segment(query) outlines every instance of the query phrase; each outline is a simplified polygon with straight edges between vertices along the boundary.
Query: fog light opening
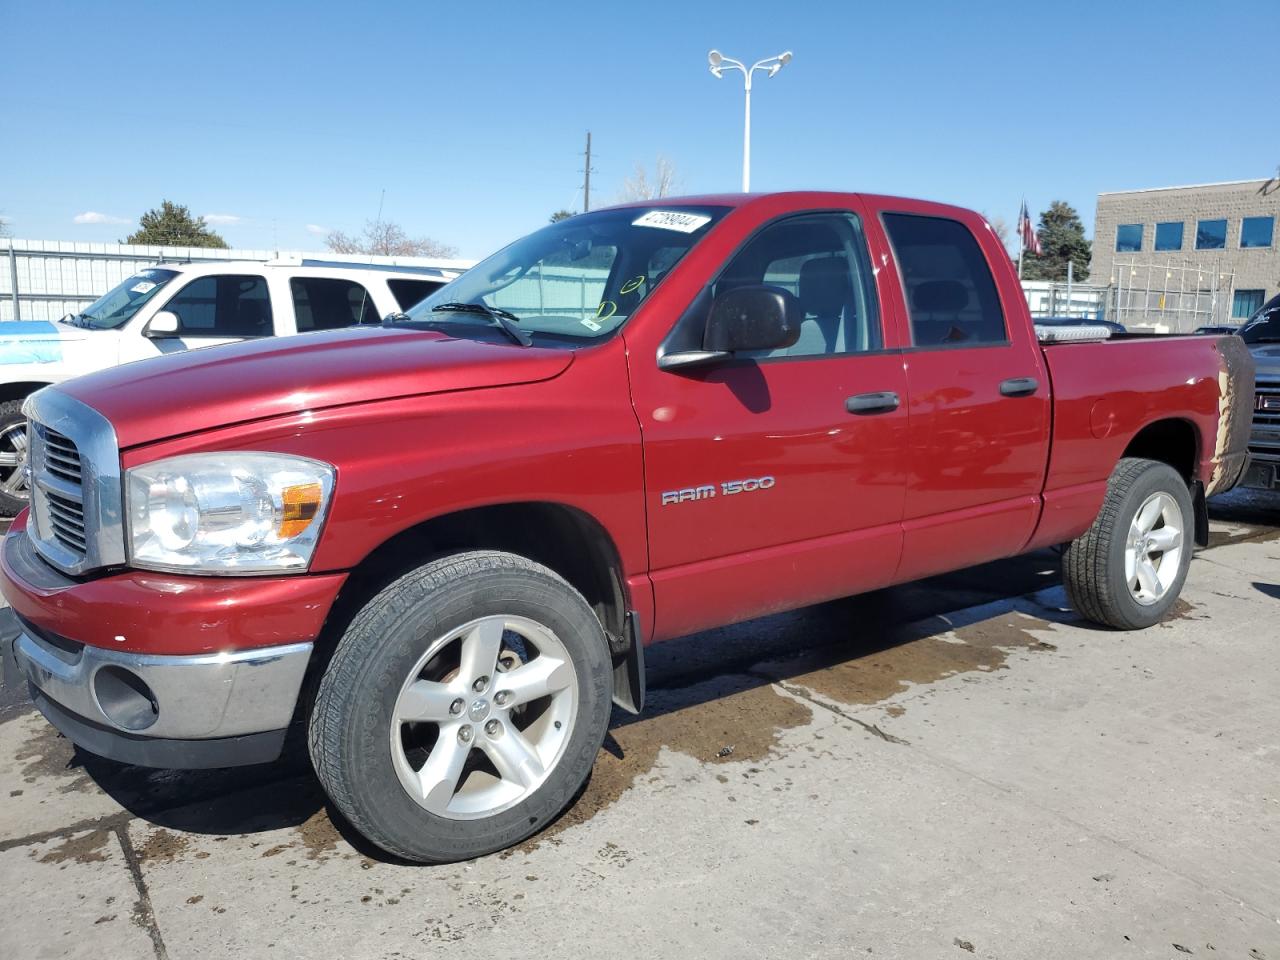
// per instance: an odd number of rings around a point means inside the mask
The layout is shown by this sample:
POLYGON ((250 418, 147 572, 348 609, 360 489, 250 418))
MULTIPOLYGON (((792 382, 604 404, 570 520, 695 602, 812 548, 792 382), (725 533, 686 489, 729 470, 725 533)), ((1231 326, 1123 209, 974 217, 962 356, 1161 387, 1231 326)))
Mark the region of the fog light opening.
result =
POLYGON ((154 724, 158 716, 158 702, 148 685, 131 671, 115 665, 105 665, 96 672, 93 683, 94 693, 99 707, 108 720, 120 728, 130 731, 142 731, 154 724))

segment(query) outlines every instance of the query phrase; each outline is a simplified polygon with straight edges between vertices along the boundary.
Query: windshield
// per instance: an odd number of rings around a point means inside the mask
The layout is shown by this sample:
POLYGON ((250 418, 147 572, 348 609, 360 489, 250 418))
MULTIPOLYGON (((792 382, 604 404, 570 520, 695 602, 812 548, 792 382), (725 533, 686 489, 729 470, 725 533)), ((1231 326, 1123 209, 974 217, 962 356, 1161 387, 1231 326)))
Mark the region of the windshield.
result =
POLYGON ((522 332, 578 339, 602 339, 623 324, 674 265, 730 210, 726 207, 655 206, 605 210, 571 217, 544 228, 512 244, 472 268, 408 311, 409 321, 478 326, 490 325, 485 317, 456 308, 458 304, 479 304, 509 313, 522 332))
POLYGON ((72 318, 81 325, 98 329, 109 329, 121 326, 134 316, 161 288, 178 275, 177 271, 159 268, 152 268, 141 271, 115 287, 72 318))
POLYGON ((1240 331, 1242 337, 1247 343, 1280 342, 1280 296, 1276 296, 1266 303, 1247 321, 1240 331))

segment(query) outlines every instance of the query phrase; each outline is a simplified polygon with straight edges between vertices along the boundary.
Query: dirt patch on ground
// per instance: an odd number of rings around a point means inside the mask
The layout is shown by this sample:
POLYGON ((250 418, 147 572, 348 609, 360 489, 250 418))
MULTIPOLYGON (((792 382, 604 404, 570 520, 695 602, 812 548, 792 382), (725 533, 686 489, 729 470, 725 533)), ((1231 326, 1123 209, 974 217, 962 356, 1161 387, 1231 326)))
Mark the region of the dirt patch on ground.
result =
POLYGON ((524 852, 589 819, 613 804, 642 776, 652 770, 663 746, 710 764, 735 764, 763 760, 774 748, 782 731, 810 722, 812 710, 802 702, 775 690, 772 686, 754 681, 754 685, 723 693, 708 689, 712 684, 655 693, 654 714, 612 729, 604 748, 597 757, 589 783, 575 804, 555 823, 517 849, 524 852))
POLYGON ((152 863, 164 863, 171 862, 185 854, 190 846, 190 838, 184 835, 173 833, 163 828, 156 828, 144 843, 139 846, 137 852, 141 861, 152 863))
POLYGON ((1009 611, 945 634, 930 636, 857 656, 852 659, 787 679, 828 699, 843 704, 875 704, 902 693, 914 686, 929 684, 964 672, 988 672, 1004 669, 1009 655, 1014 650, 1054 651, 1056 647, 1033 636, 1031 632, 1054 629, 1049 621, 1015 611, 1009 611))
POLYGON ((1194 614, 1198 607, 1182 598, 1177 598, 1162 622, 1161 626, 1172 626, 1172 621, 1181 620, 1200 620, 1208 618, 1194 614))
POLYGON ((335 851, 341 835, 323 808, 315 813, 295 829, 306 852, 308 860, 322 860, 335 851))
MULTIPOLYGON (((91 832, 74 835, 53 846, 37 858, 40 863, 63 864, 70 862, 81 863, 99 862, 108 860, 107 846, 111 835, 108 830, 96 830, 91 832)), ((32 851, 31 855, 34 859, 38 851, 32 851)))
POLYGON ((43 778, 69 778, 69 782, 58 786, 59 793, 87 791, 93 788, 93 781, 82 768, 75 754, 73 745, 42 717, 32 719, 33 733, 23 744, 14 757, 17 762, 24 765, 19 772, 24 783, 32 784, 43 778))

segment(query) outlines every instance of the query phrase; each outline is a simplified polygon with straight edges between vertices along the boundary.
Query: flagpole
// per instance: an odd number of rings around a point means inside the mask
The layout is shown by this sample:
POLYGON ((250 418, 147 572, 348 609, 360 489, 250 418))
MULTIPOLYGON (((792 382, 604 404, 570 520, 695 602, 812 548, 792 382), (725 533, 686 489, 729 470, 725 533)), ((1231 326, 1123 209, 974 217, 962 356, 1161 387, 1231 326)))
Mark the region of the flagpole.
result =
POLYGON ((1025 198, 1020 209, 1018 225, 1019 246, 1018 269, 1018 279, 1021 281, 1023 277, 1023 258, 1025 250, 1025 232, 1023 228, 1023 217, 1026 211, 1025 198))

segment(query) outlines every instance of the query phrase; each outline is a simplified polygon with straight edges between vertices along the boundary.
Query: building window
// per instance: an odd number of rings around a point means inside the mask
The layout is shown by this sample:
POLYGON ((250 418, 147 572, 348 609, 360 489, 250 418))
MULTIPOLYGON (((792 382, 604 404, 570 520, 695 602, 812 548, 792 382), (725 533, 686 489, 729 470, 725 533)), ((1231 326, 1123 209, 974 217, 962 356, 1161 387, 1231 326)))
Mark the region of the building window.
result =
POLYGON ((1246 319, 1258 310, 1262 305, 1265 291, 1261 289, 1254 289, 1248 290, 1243 289, 1235 291, 1231 314, 1233 319, 1246 319))
POLYGON ((1198 221, 1196 237, 1196 249, 1200 250, 1219 249, 1224 249, 1226 245, 1227 219, 1215 219, 1198 221))
POLYGON ((1141 251, 1144 226, 1143 224, 1122 224, 1117 227, 1115 252, 1136 252, 1141 251))
POLYGON ((1274 226, 1274 216, 1258 216, 1256 217, 1245 217, 1242 222, 1240 244, 1241 248, 1268 248, 1272 246, 1274 226))
POLYGON ((1164 222, 1156 224, 1154 250, 1159 251, 1177 251, 1182 249, 1184 229, 1184 223, 1180 222, 1164 222))

